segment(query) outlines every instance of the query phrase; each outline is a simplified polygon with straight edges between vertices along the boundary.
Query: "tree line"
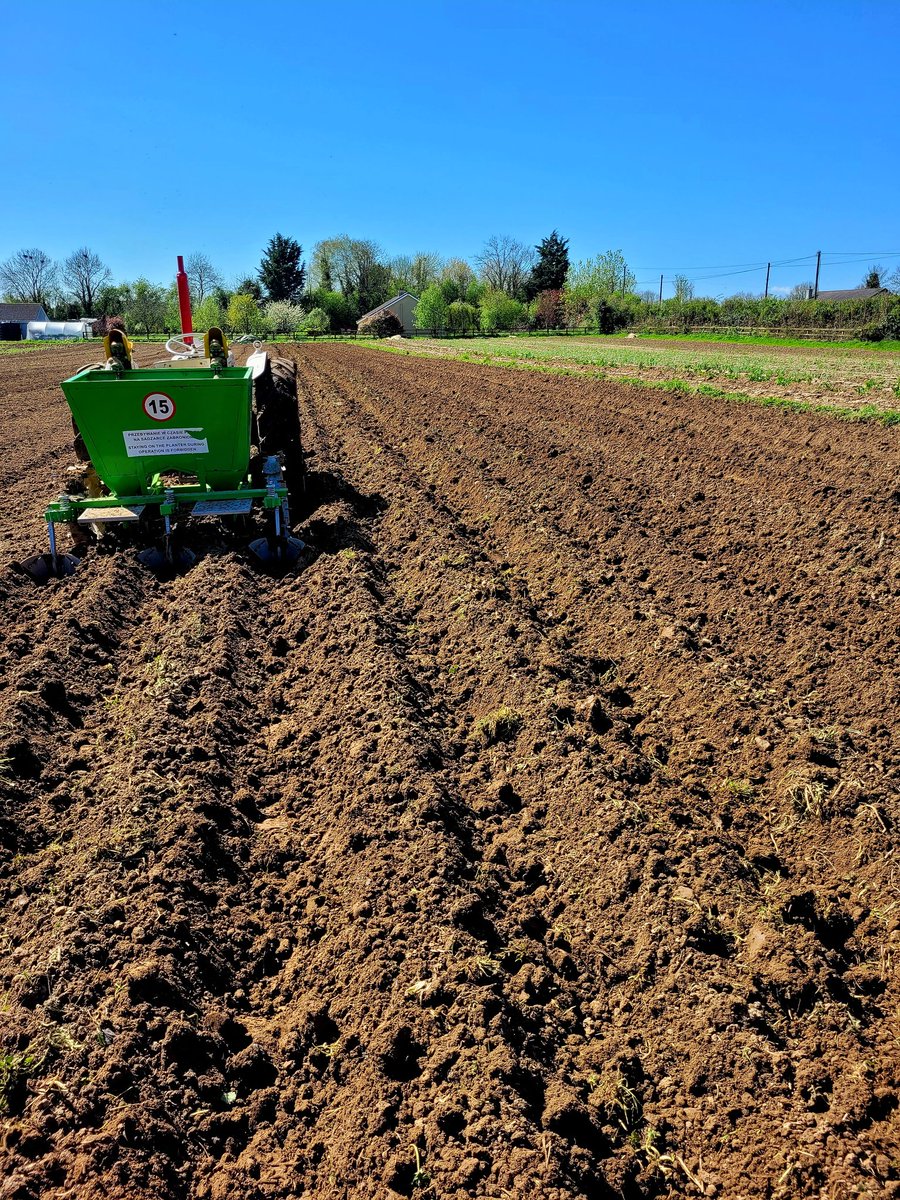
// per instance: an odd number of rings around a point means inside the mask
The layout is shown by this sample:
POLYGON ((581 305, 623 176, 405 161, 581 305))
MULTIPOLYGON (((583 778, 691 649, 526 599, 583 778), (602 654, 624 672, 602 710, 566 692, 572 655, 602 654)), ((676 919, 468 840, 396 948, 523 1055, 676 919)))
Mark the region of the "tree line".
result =
MULTIPOLYGON (((675 296, 662 301, 652 292, 638 292, 635 275, 620 250, 609 250, 580 261, 570 262, 567 239, 554 230, 532 247, 504 234, 489 237, 471 263, 427 251, 388 257, 374 241, 344 235, 319 241, 306 262, 299 241, 277 232, 267 243, 256 271, 228 283, 206 253, 195 252, 185 257, 196 330, 218 325, 238 334, 326 333, 353 330, 360 317, 404 290, 418 297, 416 324, 420 329, 449 334, 586 327, 608 333, 631 326, 685 328, 696 325, 792 327, 859 324, 892 337, 894 317, 885 325, 883 314, 895 304, 837 306, 808 301, 809 284, 800 284, 784 299, 740 294, 721 301, 695 298, 689 278, 674 277, 675 296)), ((154 283, 143 277, 117 284, 103 259, 89 247, 81 247, 59 263, 37 248, 18 251, 0 264, 0 289, 5 299, 40 302, 50 318, 63 319, 85 316, 120 321, 133 333, 178 332, 180 321, 176 283, 154 283)), ((869 269, 861 286, 900 286, 900 269, 890 277, 878 266, 869 269)))

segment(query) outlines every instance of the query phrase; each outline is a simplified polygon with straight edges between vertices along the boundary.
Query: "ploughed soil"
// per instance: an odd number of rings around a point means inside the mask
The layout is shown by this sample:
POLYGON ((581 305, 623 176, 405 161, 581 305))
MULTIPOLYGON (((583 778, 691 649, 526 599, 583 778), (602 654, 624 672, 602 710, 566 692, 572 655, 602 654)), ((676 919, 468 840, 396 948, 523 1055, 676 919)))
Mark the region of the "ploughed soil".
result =
POLYGON ((897 411, 900 352, 855 348, 836 343, 825 349, 716 342, 696 342, 640 336, 632 341, 627 337, 553 336, 539 339, 508 336, 491 343, 475 340, 415 338, 411 351, 399 349, 403 339, 389 339, 388 349, 418 355, 475 360, 480 364, 580 375, 612 382, 640 382, 654 387, 693 388, 766 401, 800 402, 815 409, 846 409, 887 414, 897 411), (799 376, 790 378, 790 366, 783 373, 774 371, 779 358, 803 357, 799 376), (686 353, 652 366, 645 352, 657 350, 686 353), (616 353, 628 348, 632 361, 603 360, 604 346, 616 353), (581 361, 572 356, 581 348, 593 351, 597 361, 581 361), (750 369, 750 358, 760 360, 760 374, 750 369))
POLYGON ((280 1197, 583 1198, 690 1196, 845 1199, 900 1195, 900 860, 898 856, 898 432, 602 382, 387 355, 353 346, 295 346, 310 479, 296 527, 309 545, 301 570, 279 581, 253 572, 239 546, 202 530, 199 560, 185 576, 162 582, 136 563, 133 548, 92 548, 73 577, 37 588, 10 565, 43 545, 42 507, 70 459, 68 414, 56 382, 84 359, 78 348, 0 362, 4 489, 0 567, 0 1196, 5 1200, 273 1200, 280 1197))

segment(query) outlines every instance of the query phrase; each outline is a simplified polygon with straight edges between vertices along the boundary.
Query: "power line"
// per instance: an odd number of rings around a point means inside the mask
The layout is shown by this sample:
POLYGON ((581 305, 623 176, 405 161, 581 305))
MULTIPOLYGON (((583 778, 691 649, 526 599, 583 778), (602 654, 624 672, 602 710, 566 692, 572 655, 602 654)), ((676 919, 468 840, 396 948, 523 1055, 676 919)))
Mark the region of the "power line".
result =
MULTIPOLYGON (((700 266, 649 266, 645 265, 637 266, 633 269, 644 271, 693 271, 698 270, 721 271, 733 268, 737 270, 751 270, 764 268, 767 264, 767 259, 759 262, 736 264, 724 264, 700 266)), ((810 259, 815 257, 815 252, 798 257, 779 260, 772 260, 772 265, 785 265, 810 259)))
POLYGON ((718 267, 662 267, 636 266, 633 271, 654 272, 654 277, 643 280, 635 280, 632 287, 658 290, 659 282, 655 273, 708 271, 710 274, 690 275, 691 284, 716 279, 723 279, 765 270, 770 277, 772 268, 778 268, 818 260, 819 267, 827 265, 840 268, 845 266, 868 262, 880 258, 900 258, 900 251, 885 251, 847 252, 821 251, 786 259, 737 264, 723 264, 718 267))

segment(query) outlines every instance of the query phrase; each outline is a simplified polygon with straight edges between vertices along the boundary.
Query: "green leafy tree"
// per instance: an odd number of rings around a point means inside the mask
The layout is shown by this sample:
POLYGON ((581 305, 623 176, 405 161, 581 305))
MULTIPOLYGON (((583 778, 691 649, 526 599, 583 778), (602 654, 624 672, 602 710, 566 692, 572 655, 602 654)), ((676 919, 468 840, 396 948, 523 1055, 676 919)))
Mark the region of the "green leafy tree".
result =
POLYGON ((394 257, 388 264, 390 272, 390 289, 393 294, 405 290, 419 297, 426 288, 438 280, 442 270, 442 263, 439 255, 431 252, 420 252, 412 256, 402 255, 394 257))
POLYGON ((886 286, 887 272, 886 268, 879 263, 869 268, 861 285, 864 288, 881 288, 886 286))
POLYGON ((365 313, 386 301, 393 293, 391 289, 392 279, 391 268, 382 261, 380 247, 370 241, 344 236, 325 240, 317 244, 313 252, 313 274, 316 285, 330 291, 335 287, 345 296, 355 298, 358 313, 365 313))
POLYGON ((398 293, 403 290, 412 291, 412 258, 408 255, 399 255, 394 257, 388 262, 391 278, 390 286, 393 293, 398 293))
POLYGON ((391 297, 390 276, 389 268, 380 262, 374 262, 366 274, 360 288, 355 294, 360 312, 366 312, 382 304, 391 297))
POLYGON ((482 331, 488 333, 511 330, 523 326, 527 320, 527 310, 525 305, 502 292, 496 290, 486 291, 482 298, 480 318, 482 331))
POLYGON ((296 241, 277 232, 268 242, 258 273, 259 279, 269 301, 283 301, 294 302, 298 300, 303 290, 306 272, 302 259, 302 246, 296 241))
POLYGON ((564 286, 569 269, 568 239, 562 239, 554 229, 548 237, 544 238, 535 248, 539 257, 533 268, 526 286, 526 292, 529 299, 545 291, 559 291, 564 286))
POLYGON ((125 314, 127 328, 134 333, 142 332, 146 335, 163 330, 166 318, 166 290, 149 282, 144 278, 140 278, 131 285, 131 294, 125 314))
POLYGON ((487 289, 486 285, 474 278, 467 286, 464 297, 466 302, 477 307, 481 304, 482 298, 487 289))
POLYGON ((414 318, 416 328, 438 331, 442 331, 447 326, 448 306, 440 286, 436 283, 424 289, 419 299, 414 318))
MULTIPOLYGON (((177 284, 173 282, 166 290, 165 297, 165 306, 164 327, 166 331, 182 331, 182 322, 177 284)), ((200 329, 196 323, 196 318, 193 318, 192 323, 195 329, 200 329)))
POLYGON ((232 298, 229 304, 227 316, 227 322, 231 330, 238 334, 261 334, 264 330, 264 323, 262 314, 256 299, 252 295, 236 293, 232 298))
POLYGON ((329 332, 331 325, 331 321, 328 313, 323 308, 315 307, 303 316, 300 325, 300 329, 309 334, 319 334, 329 332))
POLYGON ((307 309, 321 308, 328 314, 331 331, 336 332, 353 329, 360 314, 360 310, 352 297, 347 297, 339 292, 323 289, 316 289, 306 294, 304 298, 304 305, 307 309))
POLYGON ((628 267, 621 250, 610 250, 600 255, 581 261, 570 267, 566 282, 567 290, 572 296, 589 300, 633 290, 636 280, 634 275, 628 267))
POLYGON ((476 307, 461 300, 455 300, 447 307, 447 324, 450 331, 458 335, 463 335, 473 332, 478 326, 479 313, 476 307))
POLYGON ((223 328, 226 322, 225 311, 215 295, 208 295, 197 307, 193 315, 193 323, 196 330, 205 333, 211 328, 223 328))
POLYGON ((127 307, 128 293, 127 285, 112 285, 106 284, 99 289, 94 300, 94 306, 98 316, 120 314, 124 312, 127 307))
POLYGON ((420 297, 425 290, 438 281, 442 265, 440 256, 436 253, 426 252, 418 252, 412 259, 410 275, 410 286, 407 290, 413 294, 420 297))

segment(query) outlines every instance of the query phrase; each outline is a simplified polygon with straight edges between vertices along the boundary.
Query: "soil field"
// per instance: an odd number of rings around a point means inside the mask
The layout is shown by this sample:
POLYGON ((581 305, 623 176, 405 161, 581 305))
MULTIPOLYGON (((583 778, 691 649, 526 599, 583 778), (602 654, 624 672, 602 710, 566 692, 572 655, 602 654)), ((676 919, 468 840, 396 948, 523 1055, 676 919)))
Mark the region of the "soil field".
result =
POLYGON ((900 352, 889 349, 834 346, 803 347, 653 338, 643 335, 634 338, 569 336, 436 339, 377 343, 383 349, 419 355, 457 358, 485 365, 504 365, 521 369, 580 374, 613 381, 636 381, 656 387, 672 387, 714 396, 733 395, 766 403, 826 410, 835 409, 844 415, 877 416, 883 421, 900 424, 900 352))
POLYGON ((273 1200, 280 1197, 559 1200, 687 1196, 833 1200, 900 1195, 900 888, 897 719, 899 450, 897 430, 602 382, 332 346, 294 346, 310 474, 306 509, 294 515, 310 548, 302 570, 280 581, 254 574, 239 551, 211 541, 187 575, 162 583, 124 554, 91 551, 74 577, 37 589, 9 563, 45 546, 40 509, 69 461, 70 423, 56 382, 83 360, 80 347, 0 362, 4 500, 0 522, 0 1198, 8 1200, 273 1200))

